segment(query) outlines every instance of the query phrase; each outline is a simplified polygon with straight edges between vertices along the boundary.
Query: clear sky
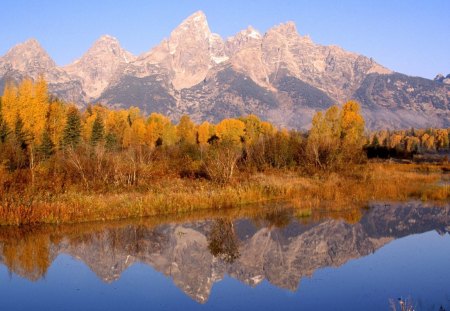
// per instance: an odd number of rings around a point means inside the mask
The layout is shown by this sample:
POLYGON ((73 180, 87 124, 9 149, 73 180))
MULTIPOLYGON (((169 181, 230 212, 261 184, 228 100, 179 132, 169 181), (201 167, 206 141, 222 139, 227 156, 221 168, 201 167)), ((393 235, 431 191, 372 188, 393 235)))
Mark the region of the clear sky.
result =
POLYGON ((149 50, 169 34, 184 19, 197 10, 205 11, 211 30, 225 38, 251 25, 263 33, 274 25, 288 21, 294 21, 300 34, 309 34, 316 43, 327 45, 338 45, 348 50, 360 53, 373 58, 381 64, 396 71, 412 75, 432 78, 438 73, 450 74, 450 0, 255 0, 166 0, 162 1, 144 0, 117 1, 113 0, 38 0, 1 0, 0 55, 6 53, 9 48, 32 37, 37 39, 59 65, 65 65, 80 57, 100 35, 107 34, 117 37, 124 48, 137 55, 149 50))

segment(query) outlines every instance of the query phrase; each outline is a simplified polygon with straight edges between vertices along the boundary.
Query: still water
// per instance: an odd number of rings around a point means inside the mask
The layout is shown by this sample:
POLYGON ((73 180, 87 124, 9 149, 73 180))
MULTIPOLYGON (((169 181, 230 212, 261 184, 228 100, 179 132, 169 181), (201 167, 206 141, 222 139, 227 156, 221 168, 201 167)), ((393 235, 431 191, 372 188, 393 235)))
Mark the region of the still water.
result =
POLYGON ((400 205, 375 204, 366 210, 343 214, 314 214, 308 218, 298 218, 292 210, 279 206, 268 206, 255 209, 228 210, 220 214, 198 215, 187 215, 173 219, 146 219, 123 222, 19 228, 0 228, 0 310, 291 310, 400 310, 397 298, 402 297, 415 306, 415 310, 450 310, 450 207, 424 207, 417 203, 400 205))

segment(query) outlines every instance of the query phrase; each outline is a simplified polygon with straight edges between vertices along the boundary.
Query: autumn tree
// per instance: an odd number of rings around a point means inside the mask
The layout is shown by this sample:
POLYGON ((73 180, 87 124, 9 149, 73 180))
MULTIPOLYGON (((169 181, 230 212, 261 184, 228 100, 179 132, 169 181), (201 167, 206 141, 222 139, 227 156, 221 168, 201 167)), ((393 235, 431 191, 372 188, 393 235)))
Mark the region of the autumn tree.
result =
POLYGON ((147 120, 147 140, 150 146, 161 146, 159 145, 169 146, 175 144, 176 140, 177 140, 176 129, 171 122, 170 119, 161 114, 156 113, 152 113, 147 120))
POLYGON ((312 121, 312 126, 308 138, 306 148, 306 156, 308 161, 316 167, 323 169, 330 169, 338 165, 341 160, 340 157, 341 142, 342 142, 341 114, 337 106, 332 106, 326 111, 325 115, 321 112, 316 113, 312 121))
POLYGON ((9 128, 14 128, 15 122, 18 115, 18 108, 17 101, 18 93, 17 88, 12 82, 7 82, 5 86, 2 98, 2 115, 6 123, 9 128))
POLYGON ((196 143, 196 135, 195 124, 193 123, 188 115, 183 115, 180 119, 180 120, 176 128, 177 136, 179 140, 180 143, 184 144, 188 144, 192 145, 196 143))
POLYGON ((439 129, 437 130, 436 131, 436 137, 435 139, 436 143, 436 147, 438 150, 443 149, 445 149, 449 147, 449 134, 447 130, 445 129, 439 129))
POLYGON ((240 144, 244 140, 245 130, 245 123, 239 120, 235 119, 223 119, 216 127, 216 134, 221 141, 226 141, 233 144, 240 144))
POLYGON ((7 124, 3 116, 2 102, 2 98, 0 96, 0 145, 4 143, 5 143, 7 137, 9 132, 9 129, 7 124))
POLYGON ((66 109, 66 105, 62 102, 58 100, 54 100, 49 103, 47 112, 46 117, 46 122, 45 129, 48 133, 53 143, 57 146, 62 140, 63 134, 66 124, 67 113, 66 109))
POLYGON ((360 113, 360 108, 359 104, 355 101, 349 101, 342 107, 340 119, 341 143, 341 147, 345 153, 345 157, 350 161, 357 160, 362 154, 363 147, 366 142, 366 138, 364 133, 365 127, 365 123, 364 119, 360 113))
POLYGON ((358 103, 354 101, 349 101, 340 109, 336 106, 332 106, 326 111, 325 115, 320 112, 316 113, 312 121, 312 127, 309 133, 306 148, 306 160, 314 166, 321 169, 336 169, 350 163, 361 160, 363 156, 363 147, 366 142, 364 131, 364 120, 360 113, 360 108, 358 103))

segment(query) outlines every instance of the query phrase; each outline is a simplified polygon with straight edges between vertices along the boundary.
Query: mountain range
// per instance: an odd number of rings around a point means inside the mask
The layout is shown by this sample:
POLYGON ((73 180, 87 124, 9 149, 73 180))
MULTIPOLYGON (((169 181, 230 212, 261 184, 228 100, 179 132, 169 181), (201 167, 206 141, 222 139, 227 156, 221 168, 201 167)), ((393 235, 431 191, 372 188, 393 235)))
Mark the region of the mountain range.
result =
POLYGON ((360 102, 368 128, 450 127, 450 86, 442 76, 433 80, 401 74, 384 67, 368 57, 347 51, 337 46, 324 46, 314 43, 309 36, 301 36, 292 22, 278 25, 261 34, 251 26, 226 39, 210 31, 206 17, 203 12, 196 12, 185 20, 165 39, 158 45, 142 55, 136 56, 122 48, 117 38, 107 35, 100 37, 81 58, 66 66, 59 67, 35 39, 31 39, 12 48, 0 59, 0 89, 9 81, 19 81, 26 77, 36 78, 43 74, 49 83, 50 92, 66 101, 75 102, 82 108, 88 103, 100 103, 116 108, 138 107, 146 114, 157 112, 167 115, 176 121, 184 114, 189 114, 195 122, 206 120, 216 122, 224 118, 250 114, 254 114, 277 125, 292 128, 308 128, 314 113, 335 104, 341 104, 352 98, 360 102))

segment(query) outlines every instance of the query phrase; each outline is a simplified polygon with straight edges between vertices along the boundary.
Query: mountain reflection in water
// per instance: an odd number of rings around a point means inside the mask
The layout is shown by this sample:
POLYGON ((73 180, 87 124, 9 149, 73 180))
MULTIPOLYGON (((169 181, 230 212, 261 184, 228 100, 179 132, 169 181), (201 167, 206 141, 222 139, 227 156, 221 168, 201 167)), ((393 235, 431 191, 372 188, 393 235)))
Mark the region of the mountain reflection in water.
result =
POLYGON ((318 269, 326 267, 338 267, 353 259, 369 255, 391 241, 408 235, 435 230, 443 235, 450 230, 450 207, 422 207, 418 202, 401 206, 374 205, 366 211, 326 215, 314 215, 309 218, 296 219, 290 209, 269 207, 254 211, 245 209, 238 212, 228 212, 218 215, 192 216, 176 219, 147 219, 122 222, 16 228, 0 228, 0 262, 8 268, 10 272, 34 281, 43 278, 58 255, 67 254, 83 262, 102 280, 109 283, 117 280, 126 269, 136 263, 143 263, 171 278, 176 285, 194 300, 203 303, 208 300, 213 284, 228 275, 253 287, 265 280, 277 287, 294 291, 300 286, 301 279, 312 275, 318 269))

